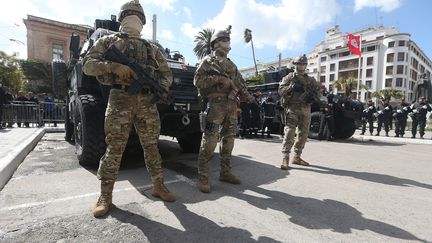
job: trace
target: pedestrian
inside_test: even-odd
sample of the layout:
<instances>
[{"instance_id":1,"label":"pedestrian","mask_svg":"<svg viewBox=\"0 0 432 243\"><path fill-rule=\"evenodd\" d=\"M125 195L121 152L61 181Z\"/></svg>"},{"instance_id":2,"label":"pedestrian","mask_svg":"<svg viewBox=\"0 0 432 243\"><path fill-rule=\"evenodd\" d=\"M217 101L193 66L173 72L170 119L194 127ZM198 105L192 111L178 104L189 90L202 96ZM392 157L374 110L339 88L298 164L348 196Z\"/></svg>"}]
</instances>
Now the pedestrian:
<instances>
[{"instance_id":1,"label":"pedestrian","mask_svg":"<svg viewBox=\"0 0 432 243\"><path fill-rule=\"evenodd\" d=\"M402 98L399 105L398 105L394 111L393 116L395 120L395 137L403 137L405 133L405 130L407 122L408 115L411 111L410 106L408 103L406 103L404 98Z\"/></svg>"},{"instance_id":2,"label":"pedestrian","mask_svg":"<svg viewBox=\"0 0 432 243\"><path fill-rule=\"evenodd\" d=\"M105 60L104 55L109 47L114 44L121 52L141 65L146 66L147 74L157 80L163 89L168 91L172 81L172 74L164 58L156 47L141 37L141 32L146 22L144 11L139 2L135 0L123 4L119 12L120 32L103 37L97 40L84 58L84 74L95 76L103 84L111 86L105 117L106 151L100 161L97 177L101 182L101 193L96 205L92 210L94 216L99 217L107 214L112 204L112 193L115 181L117 178L122 156L129 137L130 130L133 124L139 137L144 153L145 163L153 183L152 195L166 201L171 202L177 199L165 186L161 164L161 157L157 147L157 143L160 133L160 120L156 104L152 102L154 95L153 91L146 87L139 89L136 94L131 95L127 92L131 84L137 77L129 66Z\"/></svg>"},{"instance_id":3,"label":"pedestrian","mask_svg":"<svg viewBox=\"0 0 432 243\"><path fill-rule=\"evenodd\" d=\"M309 163L300 158L307 139L309 131L311 118L311 104L320 100L320 89L318 84L314 78L308 76L305 72L307 65L307 58L305 55L294 58L293 63L295 66L295 71L290 73L281 80L279 87L279 93L282 98L282 105L285 109L285 119L284 136L282 148L283 160L280 169L287 170L290 163L308 166ZM294 155L290 162L290 152L293 145L294 145ZM294 140L296 135L296 129L298 129L297 138L294 144Z\"/></svg>"},{"instance_id":4,"label":"pedestrian","mask_svg":"<svg viewBox=\"0 0 432 243\"><path fill-rule=\"evenodd\" d=\"M267 99L261 104L264 115L264 121L261 133L263 138L266 131L267 135L267 138L272 138L270 134L271 134L272 126L274 118L276 114L276 105L274 97L274 95L270 92Z\"/></svg>"},{"instance_id":5,"label":"pedestrian","mask_svg":"<svg viewBox=\"0 0 432 243\"><path fill-rule=\"evenodd\" d=\"M23 90L19 90L17 96L14 101L18 101L16 108L17 107L16 113L17 111L17 121L18 119L17 126L20 127L21 127L21 121L24 121L24 125L25 127L29 127L29 122L25 122L29 117L29 110L27 109L27 105L28 99L25 95Z\"/></svg>"},{"instance_id":6,"label":"pedestrian","mask_svg":"<svg viewBox=\"0 0 432 243\"><path fill-rule=\"evenodd\" d=\"M377 111L377 110L372 100L369 99L362 114L362 121L361 119L362 125L362 131L360 135L364 135L366 130L366 124L368 124L369 131L371 136L373 135L374 127L374 115Z\"/></svg>"},{"instance_id":7,"label":"pedestrian","mask_svg":"<svg viewBox=\"0 0 432 243\"><path fill-rule=\"evenodd\" d=\"M412 112L411 114L412 120L412 138L416 138L417 128L418 126L418 130L421 138L423 139L425 132L426 122L426 118L427 112L428 112L432 111L432 108L430 104L426 103L425 97L421 96L423 97L419 97L418 102L411 105L410 108Z\"/></svg>"},{"instance_id":8,"label":"pedestrian","mask_svg":"<svg viewBox=\"0 0 432 243\"><path fill-rule=\"evenodd\" d=\"M390 124L392 121L393 108L392 107L389 102L389 99L383 99L382 101L382 105L378 110L378 118L377 116L378 123L377 128L377 132L375 135L375 136L379 136L382 128L384 125L384 129L386 133L386 136L390 136L388 135L390 128Z\"/></svg>"},{"instance_id":9,"label":"pedestrian","mask_svg":"<svg viewBox=\"0 0 432 243\"><path fill-rule=\"evenodd\" d=\"M253 98L254 96L255 101L250 104L251 124L251 132L254 137L258 137L258 131L261 126L261 112L260 114L261 109L260 105L261 91L257 88L256 88L253 93Z\"/></svg>"},{"instance_id":10,"label":"pedestrian","mask_svg":"<svg viewBox=\"0 0 432 243\"><path fill-rule=\"evenodd\" d=\"M56 111L56 105L54 101L54 99L50 98L51 97L47 94L45 94L44 97L43 108L44 106L44 120L49 122L53 122L55 128L57 126L56 115L55 117Z\"/></svg>"},{"instance_id":11,"label":"pedestrian","mask_svg":"<svg viewBox=\"0 0 432 243\"><path fill-rule=\"evenodd\" d=\"M209 181L210 172L209 169L209 163L213 155L216 145L220 140L220 163L221 167L219 181L235 184L240 184L241 180L236 176L231 173L231 155L234 145L234 141L236 130L236 105L235 98L239 95L242 100L247 100L250 102L254 99L248 92L244 81L236 66L227 56L230 50L230 32L231 26L226 30L219 31L212 36L211 41L211 53L204 57L195 73L194 82L200 94L208 99L208 109L205 129L203 136L198 158L198 187L201 192L208 193L211 191Z\"/></svg>"}]
</instances>

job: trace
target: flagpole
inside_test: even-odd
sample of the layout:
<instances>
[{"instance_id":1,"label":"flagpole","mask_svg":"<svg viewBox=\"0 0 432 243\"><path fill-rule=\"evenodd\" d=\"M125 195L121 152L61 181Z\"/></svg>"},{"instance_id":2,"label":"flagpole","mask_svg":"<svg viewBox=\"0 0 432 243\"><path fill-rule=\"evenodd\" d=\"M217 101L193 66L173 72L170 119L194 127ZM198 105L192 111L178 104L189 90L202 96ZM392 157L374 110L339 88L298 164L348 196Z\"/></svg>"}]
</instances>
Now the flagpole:
<instances>
[{"instance_id":1,"label":"flagpole","mask_svg":"<svg viewBox=\"0 0 432 243\"><path fill-rule=\"evenodd\" d=\"M359 90L360 86L360 77L361 61L361 51L362 41L361 34L359 34L360 39L359 48L360 53L359 58L358 67L358 71L357 88L357 100L360 100L360 94Z\"/></svg>"}]
</instances>

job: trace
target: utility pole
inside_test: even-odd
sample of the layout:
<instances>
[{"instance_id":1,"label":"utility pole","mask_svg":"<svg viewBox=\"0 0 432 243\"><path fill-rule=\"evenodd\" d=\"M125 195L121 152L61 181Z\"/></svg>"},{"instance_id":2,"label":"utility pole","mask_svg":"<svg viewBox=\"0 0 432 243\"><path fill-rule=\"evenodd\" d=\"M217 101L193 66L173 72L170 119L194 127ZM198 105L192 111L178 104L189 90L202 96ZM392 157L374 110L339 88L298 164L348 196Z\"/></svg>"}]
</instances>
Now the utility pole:
<instances>
[{"instance_id":1,"label":"utility pole","mask_svg":"<svg viewBox=\"0 0 432 243\"><path fill-rule=\"evenodd\" d=\"M157 22L157 18L156 14L153 14L152 22L153 26L153 30L152 39L155 43L157 38L156 38Z\"/></svg>"},{"instance_id":2,"label":"utility pole","mask_svg":"<svg viewBox=\"0 0 432 243\"><path fill-rule=\"evenodd\" d=\"M281 71L281 53L279 53L278 58L278 71Z\"/></svg>"}]
</instances>

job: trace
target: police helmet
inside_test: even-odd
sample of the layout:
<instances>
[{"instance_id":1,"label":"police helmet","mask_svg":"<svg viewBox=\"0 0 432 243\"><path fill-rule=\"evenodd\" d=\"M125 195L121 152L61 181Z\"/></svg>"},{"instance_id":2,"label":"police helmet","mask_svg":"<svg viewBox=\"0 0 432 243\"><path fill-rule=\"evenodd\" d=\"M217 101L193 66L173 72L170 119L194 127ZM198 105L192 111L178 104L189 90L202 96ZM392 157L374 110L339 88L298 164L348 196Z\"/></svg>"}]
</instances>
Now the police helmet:
<instances>
[{"instance_id":1,"label":"police helmet","mask_svg":"<svg viewBox=\"0 0 432 243\"><path fill-rule=\"evenodd\" d=\"M135 15L139 17L143 25L147 24L146 23L146 19L144 11L140 3L139 4L139 0L132 0L134 1L130 1L122 5L118 17L119 15L119 21L121 22L124 18L125 17L131 15Z\"/></svg>"}]
</instances>

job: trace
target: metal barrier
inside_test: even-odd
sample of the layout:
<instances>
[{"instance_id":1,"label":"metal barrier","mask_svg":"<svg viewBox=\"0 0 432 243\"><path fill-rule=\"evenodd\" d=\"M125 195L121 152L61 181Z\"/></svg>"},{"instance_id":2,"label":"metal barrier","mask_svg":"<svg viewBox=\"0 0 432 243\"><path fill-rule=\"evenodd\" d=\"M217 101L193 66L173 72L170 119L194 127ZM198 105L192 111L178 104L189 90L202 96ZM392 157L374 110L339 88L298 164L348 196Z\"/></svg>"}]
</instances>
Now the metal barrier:
<instances>
[{"instance_id":1,"label":"metal barrier","mask_svg":"<svg viewBox=\"0 0 432 243\"><path fill-rule=\"evenodd\" d=\"M5 104L3 107L3 117L2 122L10 125L16 123L20 126L22 122L27 128L31 125L42 126L48 123L56 125L64 122L64 113L65 103L51 102L41 102L37 104L33 102L21 101L14 101L9 104Z\"/></svg>"}]
</instances>

